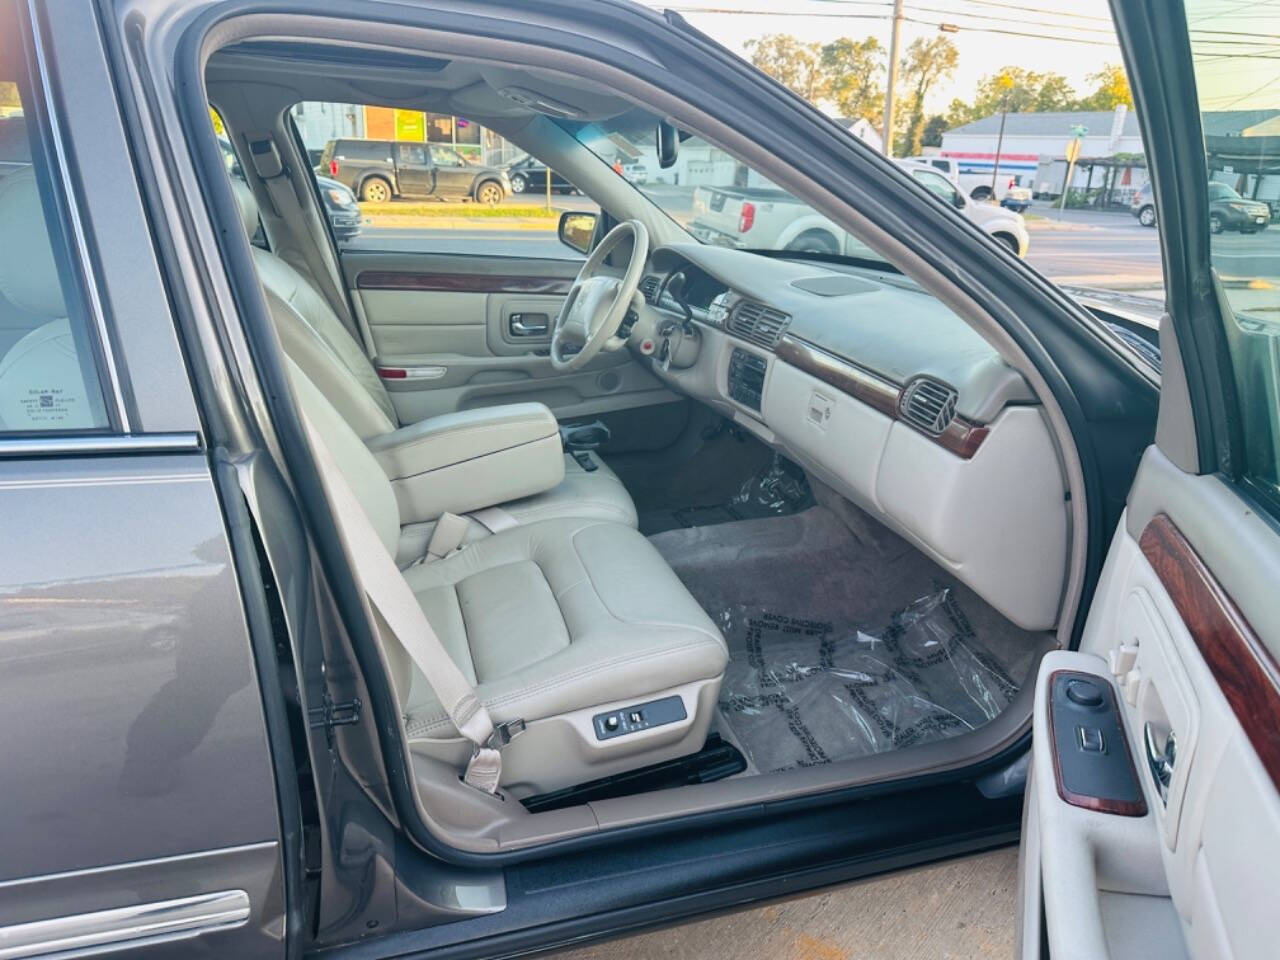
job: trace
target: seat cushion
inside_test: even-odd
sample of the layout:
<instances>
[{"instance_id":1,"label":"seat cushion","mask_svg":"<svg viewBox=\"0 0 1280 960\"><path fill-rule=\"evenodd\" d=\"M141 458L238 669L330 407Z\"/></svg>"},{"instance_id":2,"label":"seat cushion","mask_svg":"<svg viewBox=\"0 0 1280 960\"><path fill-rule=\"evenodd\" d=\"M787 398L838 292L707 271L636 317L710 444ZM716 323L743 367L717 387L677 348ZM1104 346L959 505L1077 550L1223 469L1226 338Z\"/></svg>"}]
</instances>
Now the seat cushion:
<instances>
[{"instance_id":1,"label":"seat cushion","mask_svg":"<svg viewBox=\"0 0 1280 960\"><path fill-rule=\"evenodd\" d=\"M500 509L521 525L559 518L592 519L620 523L635 529L639 525L634 503L620 480L604 461L593 454L592 458L597 467L596 471L586 471L571 455L565 454L565 479L545 492L499 505ZM423 557L435 526L434 521L404 525L395 557L402 568ZM490 531L477 520L473 519L463 542L470 544L490 536Z\"/></svg>"},{"instance_id":2,"label":"seat cushion","mask_svg":"<svg viewBox=\"0 0 1280 960\"><path fill-rule=\"evenodd\" d=\"M501 504L502 508L520 523L531 523L539 520L566 517L605 520L623 524L634 528L638 526L638 518L634 503L620 480L601 458L592 454L591 458L597 469L593 471L586 471L572 455L565 454L565 478L561 483L543 493Z\"/></svg>"},{"instance_id":3,"label":"seat cushion","mask_svg":"<svg viewBox=\"0 0 1280 960\"><path fill-rule=\"evenodd\" d=\"M587 519L553 519L510 528L469 545L448 558L411 567L404 573L440 638L477 690L496 722L520 719L531 721L721 676L729 659L722 635L648 540L630 526ZM404 708L409 737L441 738L454 735L453 726L416 666L406 665L412 675Z\"/></svg>"}]
</instances>

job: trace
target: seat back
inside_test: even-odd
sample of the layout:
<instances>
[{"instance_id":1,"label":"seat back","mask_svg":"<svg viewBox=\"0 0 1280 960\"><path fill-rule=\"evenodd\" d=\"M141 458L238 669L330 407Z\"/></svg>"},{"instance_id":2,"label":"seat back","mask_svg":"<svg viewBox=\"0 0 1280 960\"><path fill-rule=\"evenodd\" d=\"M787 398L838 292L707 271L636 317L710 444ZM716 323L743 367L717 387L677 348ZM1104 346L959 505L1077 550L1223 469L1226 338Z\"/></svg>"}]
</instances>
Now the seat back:
<instances>
[{"instance_id":1,"label":"seat back","mask_svg":"<svg viewBox=\"0 0 1280 960\"><path fill-rule=\"evenodd\" d=\"M311 382L323 392L362 439L390 432L399 425L394 406L371 361L323 296L302 274L275 253L253 246L252 250L257 271L267 294L268 304L285 352L301 368ZM247 234L251 237L257 232L259 219L257 203L244 181L232 180L238 207Z\"/></svg>"},{"instance_id":2,"label":"seat back","mask_svg":"<svg viewBox=\"0 0 1280 960\"><path fill-rule=\"evenodd\" d=\"M388 552L394 557L400 534L400 512L391 483L373 455L336 408L293 360L286 359L296 402L325 444ZM398 700L403 706L409 695L412 676L412 660L379 619L379 630L382 648Z\"/></svg>"}]
</instances>

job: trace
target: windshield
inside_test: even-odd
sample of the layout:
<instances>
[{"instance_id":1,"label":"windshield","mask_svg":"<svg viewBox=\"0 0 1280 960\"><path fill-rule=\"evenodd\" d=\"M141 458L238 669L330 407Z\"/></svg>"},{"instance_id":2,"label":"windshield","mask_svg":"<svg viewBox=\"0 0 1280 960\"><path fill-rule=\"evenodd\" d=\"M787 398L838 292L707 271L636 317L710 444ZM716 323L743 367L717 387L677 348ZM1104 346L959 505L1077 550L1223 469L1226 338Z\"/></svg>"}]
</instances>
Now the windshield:
<instances>
[{"instance_id":1,"label":"windshield","mask_svg":"<svg viewBox=\"0 0 1280 960\"><path fill-rule=\"evenodd\" d=\"M785 191L730 154L700 138L682 134L675 164L663 170L658 163L654 136L660 118L638 108L610 120L586 123L563 119L555 122L615 170L699 242L749 250L782 250L839 255L882 261L880 256L814 208Z\"/></svg>"},{"instance_id":2,"label":"windshield","mask_svg":"<svg viewBox=\"0 0 1280 960\"><path fill-rule=\"evenodd\" d=\"M1241 199L1238 193L1231 187L1223 183L1215 182L1209 183L1209 197L1210 201L1235 200Z\"/></svg>"}]
</instances>

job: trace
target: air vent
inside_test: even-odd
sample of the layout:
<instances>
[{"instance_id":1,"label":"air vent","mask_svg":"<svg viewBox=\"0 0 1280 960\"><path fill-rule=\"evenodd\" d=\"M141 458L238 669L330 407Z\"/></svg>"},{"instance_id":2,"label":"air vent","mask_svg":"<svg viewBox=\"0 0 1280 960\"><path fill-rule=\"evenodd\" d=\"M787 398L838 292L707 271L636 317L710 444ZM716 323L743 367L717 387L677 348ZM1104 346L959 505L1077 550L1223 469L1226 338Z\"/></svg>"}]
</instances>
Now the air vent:
<instances>
[{"instance_id":1,"label":"air vent","mask_svg":"<svg viewBox=\"0 0 1280 960\"><path fill-rule=\"evenodd\" d=\"M900 403L900 413L903 419L927 433L936 436L945 431L955 417L958 394L954 389L940 381L924 376L910 382L904 390Z\"/></svg>"},{"instance_id":2,"label":"air vent","mask_svg":"<svg viewBox=\"0 0 1280 960\"><path fill-rule=\"evenodd\" d=\"M790 318L780 311L752 301L743 301L734 310L730 316L727 325L728 332L748 341L772 349L777 343L789 324Z\"/></svg>"},{"instance_id":3,"label":"air vent","mask_svg":"<svg viewBox=\"0 0 1280 960\"><path fill-rule=\"evenodd\" d=\"M640 284L640 289L647 303L651 305L655 305L657 300L658 291L660 287L661 281L660 277L656 275L644 276Z\"/></svg>"}]
</instances>

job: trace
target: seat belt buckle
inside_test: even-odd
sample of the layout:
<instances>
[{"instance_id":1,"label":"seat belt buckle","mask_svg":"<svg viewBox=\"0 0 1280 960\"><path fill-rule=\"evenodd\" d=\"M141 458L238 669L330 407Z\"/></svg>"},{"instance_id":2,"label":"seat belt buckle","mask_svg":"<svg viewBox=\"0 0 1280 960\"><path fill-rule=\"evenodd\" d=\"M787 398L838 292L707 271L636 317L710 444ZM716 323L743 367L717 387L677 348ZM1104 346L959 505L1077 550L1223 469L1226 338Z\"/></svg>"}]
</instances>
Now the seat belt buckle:
<instances>
[{"instance_id":1,"label":"seat belt buckle","mask_svg":"<svg viewBox=\"0 0 1280 960\"><path fill-rule=\"evenodd\" d=\"M526 729L526 722L522 719L517 719L495 725L493 732L483 746L492 749L501 750ZM476 745L475 749L476 753L480 748Z\"/></svg>"}]
</instances>

